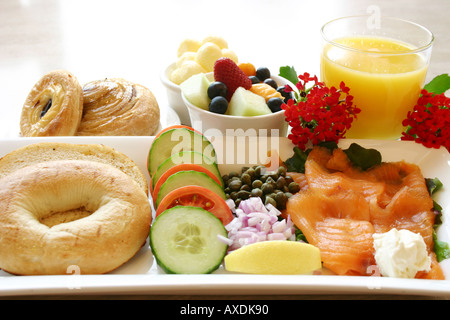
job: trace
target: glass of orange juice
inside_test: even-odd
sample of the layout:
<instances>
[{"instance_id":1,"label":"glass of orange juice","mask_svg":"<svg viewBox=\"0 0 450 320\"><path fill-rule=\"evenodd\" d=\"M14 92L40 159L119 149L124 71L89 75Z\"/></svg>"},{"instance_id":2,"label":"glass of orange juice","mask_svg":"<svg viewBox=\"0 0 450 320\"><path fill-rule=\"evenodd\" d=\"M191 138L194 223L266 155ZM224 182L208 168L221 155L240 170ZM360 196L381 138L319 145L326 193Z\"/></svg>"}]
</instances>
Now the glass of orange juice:
<instances>
[{"instance_id":1,"label":"glass of orange juice","mask_svg":"<svg viewBox=\"0 0 450 320\"><path fill-rule=\"evenodd\" d=\"M427 73L434 38L432 33L418 24L395 18L379 17L374 19L370 16L351 16L337 19L329 22L323 26L321 30L323 45L321 56L321 81L328 86L334 86L338 88L341 81L345 82L346 86L350 88L350 94L354 96L354 105L361 109L345 138L378 139L399 139L404 128L401 123L407 116L408 111L412 110L417 101Z\"/></svg>"}]
</instances>

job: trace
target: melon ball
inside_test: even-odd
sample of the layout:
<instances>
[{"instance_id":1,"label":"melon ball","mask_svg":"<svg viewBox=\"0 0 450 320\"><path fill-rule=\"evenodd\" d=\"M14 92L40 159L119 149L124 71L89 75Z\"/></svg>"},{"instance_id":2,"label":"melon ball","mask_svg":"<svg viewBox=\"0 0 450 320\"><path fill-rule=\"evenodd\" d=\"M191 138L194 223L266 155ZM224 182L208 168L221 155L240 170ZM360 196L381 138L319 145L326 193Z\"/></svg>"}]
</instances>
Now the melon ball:
<instances>
[{"instance_id":1,"label":"melon ball","mask_svg":"<svg viewBox=\"0 0 450 320\"><path fill-rule=\"evenodd\" d=\"M217 36L209 36L205 38L204 38L202 42L202 44L204 44L210 42L215 44L221 49L228 48L228 44L226 40L224 38Z\"/></svg>"},{"instance_id":2,"label":"melon ball","mask_svg":"<svg viewBox=\"0 0 450 320\"><path fill-rule=\"evenodd\" d=\"M222 51L219 46L211 42L207 42L201 46L197 52L196 59L196 60L203 68L209 72L213 71L215 61L221 57L222 57Z\"/></svg>"},{"instance_id":3,"label":"melon ball","mask_svg":"<svg viewBox=\"0 0 450 320\"><path fill-rule=\"evenodd\" d=\"M176 63L177 67L181 67L184 62L190 60L195 62L196 52L185 52L179 57Z\"/></svg>"},{"instance_id":4,"label":"melon ball","mask_svg":"<svg viewBox=\"0 0 450 320\"><path fill-rule=\"evenodd\" d=\"M197 52L199 48L200 48L202 44L200 41L193 39L188 38L188 39L183 40L180 44L177 51L177 57L181 57L185 52Z\"/></svg>"},{"instance_id":5,"label":"melon ball","mask_svg":"<svg viewBox=\"0 0 450 320\"><path fill-rule=\"evenodd\" d=\"M181 66L177 68L172 72L170 76L170 80L176 84L180 84L192 76L196 74L202 73L206 73L206 70L199 64L195 61L191 60L186 60Z\"/></svg>"},{"instance_id":6,"label":"melon ball","mask_svg":"<svg viewBox=\"0 0 450 320\"><path fill-rule=\"evenodd\" d=\"M222 56L225 57L229 58L235 62L236 63L238 63L238 58L235 52L234 51L227 48L223 49L222 50Z\"/></svg>"}]
</instances>

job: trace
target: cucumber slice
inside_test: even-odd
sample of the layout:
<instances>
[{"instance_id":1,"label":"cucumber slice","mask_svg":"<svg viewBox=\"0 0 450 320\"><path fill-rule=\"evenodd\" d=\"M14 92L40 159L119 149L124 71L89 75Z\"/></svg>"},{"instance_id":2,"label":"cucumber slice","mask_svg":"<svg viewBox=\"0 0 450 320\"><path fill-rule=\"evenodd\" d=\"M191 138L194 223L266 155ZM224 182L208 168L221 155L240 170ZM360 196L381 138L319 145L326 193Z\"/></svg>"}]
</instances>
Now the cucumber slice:
<instances>
[{"instance_id":1,"label":"cucumber slice","mask_svg":"<svg viewBox=\"0 0 450 320\"><path fill-rule=\"evenodd\" d=\"M225 256L228 246L218 239L218 235L227 237L227 232L220 220L209 212L201 208L186 206L177 206L165 211L156 218L150 230L149 240L152 251L159 266L167 273L186 274L199 274L210 273L219 268Z\"/></svg>"},{"instance_id":2,"label":"cucumber slice","mask_svg":"<svg viewBox=\"0 0 450 320\"><path fill-rule=\"evenodd\" d=\"M217 161L214 148L210 141L203 135L187 128L174 128L162 133L153 142L150 148L148 158L148 170L151 177L152 177L160 165L167 159L174 154L183 151L196 151L205 155L215 162Z\"/></svg>"},{"instance_id":3,"label":"cucumber slice","mask_svg":"<svg viewBox=\"0 0 450 320\"><path fill-rule=\"evenodd\" d=\"M157 182L162 175L169 169L177 165L182 163L197 164L203 167L208 170L212 173L217 177L219 181L223 181L217 165L215 161L203 154L195 151L183 151L178 153L174 154L164 161L158 168L154 174L152 178L152 187L154 188Z\"/></svg>"},{"instance_id":4,"label":"cucumber slice","mask_svg":"<svg viewBox=\"0 0 450 320\"><path fill-rule=\"evenodd\" d=\"M187 170L185 171L180 171L169 176L165 182L161 186L156 195L155 193L156 199L154 203L156 209L161 201L167 194L176 189L184 186L191 185L196 185L204 187L216 193L226 201L226 195L224 190L222 186L220 185L205 173L192 170Z\"/></svg>"}]
</instances>

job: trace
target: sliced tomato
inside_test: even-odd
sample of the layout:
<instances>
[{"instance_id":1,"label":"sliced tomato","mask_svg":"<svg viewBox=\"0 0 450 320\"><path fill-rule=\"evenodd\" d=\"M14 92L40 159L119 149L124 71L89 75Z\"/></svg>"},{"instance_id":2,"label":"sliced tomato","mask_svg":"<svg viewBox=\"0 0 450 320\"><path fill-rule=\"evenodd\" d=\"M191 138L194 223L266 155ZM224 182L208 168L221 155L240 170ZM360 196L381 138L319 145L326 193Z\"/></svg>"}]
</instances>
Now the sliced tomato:
<instances>
[{"instance_id":1,"label":"sliced tomato","mask_svg":"<svg viewBox=\"0 0 450 320\"><path fill-rule=\"evenodd\" d=\"M166 181L168 177L177 172L191 170L207 173L206 174L210 177L220 185L223 185L223 181L220 181L217 176L215 176L212 172L205 168L199 165L195 164L186 163L182 163L173 167L169 169L163 174L161 176L156 183L154 188L151 188L153 184L151 180L150 186L151 194L154 201L156 201L157 196L162 184Z\"/></svg>"},{"instance_id":2,"label":"sliced tomato","mask_svg":"<svg viewBox=\"0 0 450 320\"><path fill-rule=\"evenodd\" d=\"M166 195L158 206L155 217L156 217L164 211L175 206L191 206L203 208L213 214L225 225L231 222L233 218L233 215L228 205L220 196L204 187L191 185L189 186L181 187L174 190Z\"/></svg>"},{"instance_id":3,"label":"sliced tomato","mask_svg":"<svg viewBox=\"0 0 450 320\"><path fill-rule=\"evenodd\" d=\"M163 133L167 131L172 129L183 128L194 131L200 134L201 134L200 132L196 130L189 126L185 125L172 125L170 126L165 128L160 131L155 137L155 139L161 135Z\"/></svg>"}]
</instances>

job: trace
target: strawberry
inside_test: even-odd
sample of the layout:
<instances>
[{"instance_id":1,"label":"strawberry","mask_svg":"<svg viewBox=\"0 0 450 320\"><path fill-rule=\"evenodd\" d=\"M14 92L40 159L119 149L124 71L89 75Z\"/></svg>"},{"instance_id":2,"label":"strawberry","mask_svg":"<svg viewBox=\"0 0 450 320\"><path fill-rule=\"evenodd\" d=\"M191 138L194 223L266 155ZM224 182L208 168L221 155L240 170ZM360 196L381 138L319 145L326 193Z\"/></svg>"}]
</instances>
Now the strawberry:
<instances>
[{"instance_id":1,"label":"strawberry","mask_svg":"<svg viewBox=\"0 0 450 320\"><path fill-rule=\"evenodd\" d=\"M215 81L219 81L223 83L227 86L228 92L226 97L229 102L233 94L238 87L243 87L248 90L252 87L252 82L250 78L242 71L234 61L229 58L224 57L217 59L214 65L214 77Z\"/></svg>"}]
</instances>

